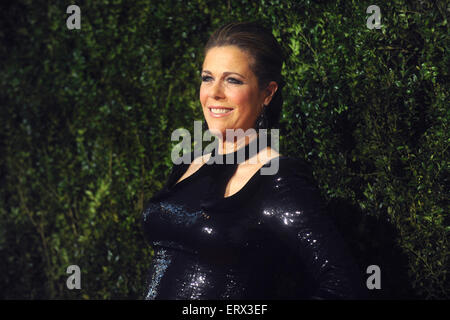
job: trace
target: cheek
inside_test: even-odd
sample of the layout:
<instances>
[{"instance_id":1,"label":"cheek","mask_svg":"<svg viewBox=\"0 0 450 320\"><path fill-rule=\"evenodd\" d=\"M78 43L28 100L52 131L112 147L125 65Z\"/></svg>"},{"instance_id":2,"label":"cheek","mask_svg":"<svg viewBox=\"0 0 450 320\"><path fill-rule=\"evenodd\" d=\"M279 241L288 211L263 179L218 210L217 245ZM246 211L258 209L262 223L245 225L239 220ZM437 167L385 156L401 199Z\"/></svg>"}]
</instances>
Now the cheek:
<instances>
[{"instance_id":1,"label":"cheek","mask_svg":"<svg viewBox=\"0 0 450 320\"><path fill-rule=\"evenodd\" d=\"M235 105L238 105L240 108L239 114L241 115L245 115L247 117L252 118L252 115L256 112L257 108L256 104L256 100L254 96L250 90L244 90L235 93L234 100Z\"/></svg>"},{"instance_id":2,"label":"cheek","mask_svg":"<svg viewBox=\"0 0 450 320\"><path fill-rule=\"evenodd\" d=\"M203 107L204 105L207 97L206 90L203 89L203 86L200 87L199 98L202 105Z\"/></svg>"},{"instance_id":3,"label":"cheek","mask_svg":"<svg viewBox=\"0 0 450 320\"><path fill-rule=\"evenodd\" d=\"M248 90L234 90L230 92L228 96L229 96L230 100L232 100L234 104L243 108L247 109L252 107L253 98L250 91Z\"/></svg>"}]
</instances>

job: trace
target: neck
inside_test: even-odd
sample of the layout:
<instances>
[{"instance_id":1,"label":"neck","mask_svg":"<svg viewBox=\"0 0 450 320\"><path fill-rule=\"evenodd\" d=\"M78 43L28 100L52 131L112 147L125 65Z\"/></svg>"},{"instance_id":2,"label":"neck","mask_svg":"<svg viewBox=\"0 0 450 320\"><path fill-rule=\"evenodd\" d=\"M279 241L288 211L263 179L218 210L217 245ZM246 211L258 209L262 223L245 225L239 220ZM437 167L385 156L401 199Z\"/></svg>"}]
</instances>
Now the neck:
<instances>
[{"instance_id":1,"label":"neck","mask_svg":"<svg viewBox=\"0 0 450 320\"><path fill-rule=\"evenodd\" d=\"M255 139L257 138L257 136L256 131L255 133L251 133L248 135L242 135L234 136L230 139L219 139L219 147L218 151L221 155L222 154L232 153L247 145Z\"/></svg>"}]
</instances>

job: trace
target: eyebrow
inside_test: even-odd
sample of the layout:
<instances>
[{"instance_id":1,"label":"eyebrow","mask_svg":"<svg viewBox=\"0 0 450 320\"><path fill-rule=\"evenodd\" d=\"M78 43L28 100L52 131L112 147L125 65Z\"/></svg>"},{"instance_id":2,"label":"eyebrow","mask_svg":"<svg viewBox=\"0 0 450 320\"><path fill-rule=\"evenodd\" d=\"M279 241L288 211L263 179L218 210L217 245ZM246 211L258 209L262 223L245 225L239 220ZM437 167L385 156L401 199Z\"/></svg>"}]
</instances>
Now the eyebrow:
<instances>
[{"instance_id":1,"label":"eyebrow","mask_svg":"<svg viewBox=\"0 0 450 320\"><path fill-rule=\"evenodd\" d=\"M241 77L245 79L245 76L242 75L236 72L226 72L222 73L226 76L226 75L233 74L239 75ZM208 70L203 70L202 73L213 74Z\"/></svg>"}]
</instances>

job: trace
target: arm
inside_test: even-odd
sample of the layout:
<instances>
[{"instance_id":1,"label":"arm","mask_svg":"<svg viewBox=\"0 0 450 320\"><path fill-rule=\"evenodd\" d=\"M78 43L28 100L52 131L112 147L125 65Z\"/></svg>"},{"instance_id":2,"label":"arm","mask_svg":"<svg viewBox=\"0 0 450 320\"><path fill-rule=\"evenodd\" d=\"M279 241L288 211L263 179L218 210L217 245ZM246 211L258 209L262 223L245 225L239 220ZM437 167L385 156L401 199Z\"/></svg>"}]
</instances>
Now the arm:
<instances>
[{"instance_id":1,"label":"arm","mask_svg":"<svg viewBox=\"0 0 450 320\"><path fill-rule=\"evenodd\" d=\"M312 277L312 282L316 284L311 295L310 299L353 299L362 298L364 293L360 273L343 240L330 219L326 215L324 211L324 202L321 198L318 188L314 185L311 175L305 174L304 166L298 161L294 159L290 159L280 164L279 173L269 178L267 192L264 196L262 211L264 219L283 246L287 248L297 256L303 265L303 271Z\"/></svg>"}]
</instances>

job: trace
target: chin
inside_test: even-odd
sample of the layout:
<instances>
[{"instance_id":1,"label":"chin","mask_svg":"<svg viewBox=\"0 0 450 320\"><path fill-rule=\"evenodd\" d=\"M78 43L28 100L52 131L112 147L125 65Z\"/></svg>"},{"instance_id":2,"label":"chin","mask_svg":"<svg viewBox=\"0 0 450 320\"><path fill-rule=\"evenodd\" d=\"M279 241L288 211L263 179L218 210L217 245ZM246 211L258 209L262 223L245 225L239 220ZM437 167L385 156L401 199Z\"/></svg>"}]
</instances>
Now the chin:
<instances>
[{"instance_id":1,"label":"chin","mask_svg":"<svg viewBox=\"0 0 450 320\"><path fill-rule=\"evenodd\" d=\"M209 129L212 134L215 135L221 134L224 138L226 132L226 128L215 126L209 126Z\"/></svg>"},{"instance_id":2,"label":"chin","mask_svg":"<svg viewBox=\"0 0 450 320\"><path fill-rule=\"evenodd\" d=\"M216 130L220 131L221 132L225 132L226 128L227 128L226 125L217 122L221 122L214 119L210 119L212 120L207 121L208 125L208 127L211 131Z\"/></svg>"}]
</instances>

